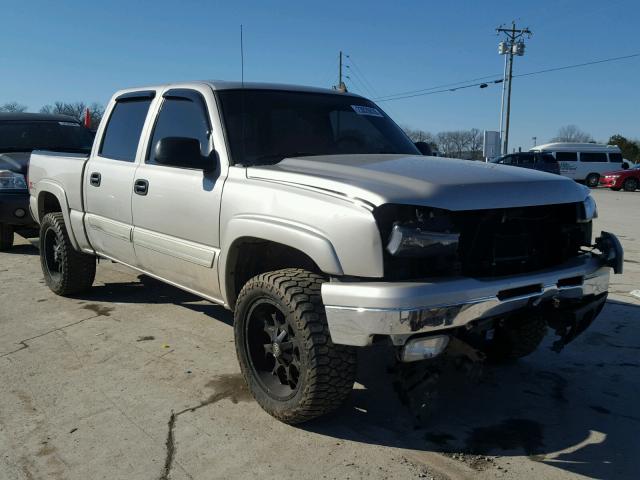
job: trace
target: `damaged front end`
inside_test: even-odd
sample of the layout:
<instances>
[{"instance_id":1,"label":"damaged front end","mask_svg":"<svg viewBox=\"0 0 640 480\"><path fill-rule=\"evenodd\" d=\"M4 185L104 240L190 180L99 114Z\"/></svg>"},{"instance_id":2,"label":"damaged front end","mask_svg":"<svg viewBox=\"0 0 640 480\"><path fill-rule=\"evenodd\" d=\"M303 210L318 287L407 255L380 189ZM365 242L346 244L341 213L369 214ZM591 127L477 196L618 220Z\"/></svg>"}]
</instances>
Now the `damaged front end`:
<instances>
[{"instance_id":1,"label":"damaged front end","mask_svg":"<svg viewBox=\"0 0 640 480\"><path fill-rule=\"evenodd\" d=\"M530 207L458 212L402 205L383 205L374 212L384 246L384 279L377 281L362 281L355 279L333 279L321 288L332 339L337 344L364 346L381 337L388 338L400 351L401 358L411 361L438 356L449 342L442 336L467 342L474 338L489 339L496 332L511 341L533 319L543 319L534 324L543 337L548 325L560 336L552 348L559 351L583 332L602 310L608 292L610 271L622 272L623 250L615 235L605 232L592 243L592 219L597 216L594 202L589 197L584 202ZM513 348L520 355L530 353L527 349Z\"/></svg>"}]
</instances>

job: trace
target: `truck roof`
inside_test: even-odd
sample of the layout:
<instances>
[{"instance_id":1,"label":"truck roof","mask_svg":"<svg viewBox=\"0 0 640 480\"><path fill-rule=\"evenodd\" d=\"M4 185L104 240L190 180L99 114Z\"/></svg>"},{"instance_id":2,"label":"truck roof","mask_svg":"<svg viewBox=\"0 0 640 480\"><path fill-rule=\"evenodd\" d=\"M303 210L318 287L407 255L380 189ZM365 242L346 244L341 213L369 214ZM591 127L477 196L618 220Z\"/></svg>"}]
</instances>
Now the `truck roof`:
<instances>
[{"instance_id":1,"label":"truck roof","mask_svg":"<svg viewBox=\"0 0 640 480\"><path fill-rule=\"evenodd\" d=\"M67 115L55 114L29 113L2 112L0 115L0 121L46 121L69 122L80 123L76 118Z\"/></svg>"},{"instance_id":2,"label":"truck roof","mask_svg":"<svg viewBox=\"0 0 640 480\"><path fill-rule=\"evenodd\" d=\"M198 81L182 82L153 85L141 86L133 88L127 88L116 92L115 96L121 95L125 93L134 92L144 90L168 88L168 87L177 88L188 88L197 85L208 85L214 90L236 90L241 88L256 90L256 89L289 91L333 94L340 93L336 90L316 87L274 83L252 82L228 81L220 80L202 80ZM349 92L343 94L355 97L360 97L359 95Z\"/></svg>"}]
</instances>

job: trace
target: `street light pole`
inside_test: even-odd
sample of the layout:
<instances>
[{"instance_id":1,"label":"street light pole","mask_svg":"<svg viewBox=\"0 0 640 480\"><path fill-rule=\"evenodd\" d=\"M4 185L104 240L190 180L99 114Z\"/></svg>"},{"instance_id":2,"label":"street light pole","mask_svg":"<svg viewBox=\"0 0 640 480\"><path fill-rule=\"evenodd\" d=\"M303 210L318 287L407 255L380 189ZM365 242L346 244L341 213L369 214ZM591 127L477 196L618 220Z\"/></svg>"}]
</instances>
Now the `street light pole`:
<instances>
[{"instance_id":1,"label":"street light pole","mask_svg":"<svg viewBox=\"0 0 640 480\"><path fill-rule=\"evenodd\" d=\"M516 28L515 22L512 22L511 28L504 28L501 26L496 29L497 34L503 33L506 38L499 45L499 54L506 55L505 60L505 67L503 79L503 85L501 105L500 131L502 146L502 151L503 155L508 153L508 144L510 124L510 114L513 66L513 55L524 56L525 45L522 38L525 34L530 38L532 33L528 28L520 29ZM505 89L506 91L506 116L504 111L505 101Z\"/></svg>"}]
</instances>

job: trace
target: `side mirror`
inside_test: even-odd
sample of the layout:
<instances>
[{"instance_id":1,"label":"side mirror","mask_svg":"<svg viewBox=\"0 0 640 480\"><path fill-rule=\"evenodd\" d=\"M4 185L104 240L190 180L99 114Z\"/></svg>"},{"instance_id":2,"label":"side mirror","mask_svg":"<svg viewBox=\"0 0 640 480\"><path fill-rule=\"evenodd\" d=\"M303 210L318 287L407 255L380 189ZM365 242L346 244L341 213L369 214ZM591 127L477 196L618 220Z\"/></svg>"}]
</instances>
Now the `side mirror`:
<instances>
[{"instance_id":1,"label":"side mirror","mask_svg":"<svg viewBox=\"0 0 640 480\"><path fill-rule=\"evenodd\" d=\"M209 168L209 163L213 163L213 156L204 157L201 153L200 144L199 139L183 137L164 137L157 142L155 146L155 162L160 165L198 169L206 171L210 171L214 168Z\"/></svg>"},{"instance_id":2,"label":"side mirror","mask_svg":"<svg viewBox=\"0 0 640 480\"><path fill-rule=\"evenodd\" d=\"M414 144L421 154L425 156L432 156L432 150L430 146L427 142L419 141L420 142L415 142Z\"/></svg>"}]
</instances>

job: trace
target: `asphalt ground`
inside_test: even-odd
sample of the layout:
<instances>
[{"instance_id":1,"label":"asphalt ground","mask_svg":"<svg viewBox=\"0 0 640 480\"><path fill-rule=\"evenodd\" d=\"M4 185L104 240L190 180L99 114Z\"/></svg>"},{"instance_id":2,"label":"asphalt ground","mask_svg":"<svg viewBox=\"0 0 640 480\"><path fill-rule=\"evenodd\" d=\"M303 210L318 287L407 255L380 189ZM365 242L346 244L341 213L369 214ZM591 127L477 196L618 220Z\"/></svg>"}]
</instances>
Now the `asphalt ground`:
<instances>
[{"instance_id":1,"label":"asphalt ground","mask_svg":"<svg viewBox=\"0 0 640 480\"><path fill-rule=\"evenodd\" d=\"M196 297L115 264L101 261L93 290L75 298L56 297L43 283L37 250L29 240L18 238L14 249L0 255L0 479L74 479L381 478L536 478L553 479L576 478L636 479L640 470L640 416L637 405L640 394L640 300L630 292L640 289L640 194L595 190L600 214L595 229L616 232L626 249L625 274L612 277L611 292L603 312L588 331L558 354L549 349L554 337L550 333L537 353L507 366L453 363L442 369L436 381L429 366L398 367L390 350L380 347L360 351L358 382L348 403L338 413L298 427L283 425L264 413L251 398L241 378L235 354L231 313Z\"/></svg>"}]
</instances>

